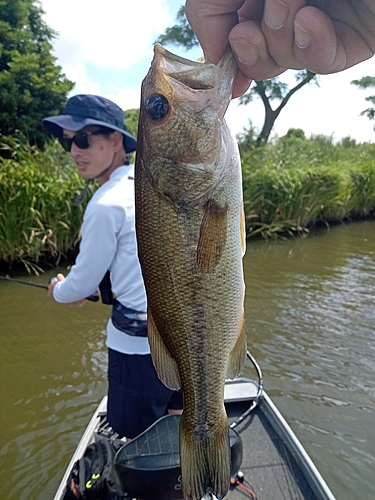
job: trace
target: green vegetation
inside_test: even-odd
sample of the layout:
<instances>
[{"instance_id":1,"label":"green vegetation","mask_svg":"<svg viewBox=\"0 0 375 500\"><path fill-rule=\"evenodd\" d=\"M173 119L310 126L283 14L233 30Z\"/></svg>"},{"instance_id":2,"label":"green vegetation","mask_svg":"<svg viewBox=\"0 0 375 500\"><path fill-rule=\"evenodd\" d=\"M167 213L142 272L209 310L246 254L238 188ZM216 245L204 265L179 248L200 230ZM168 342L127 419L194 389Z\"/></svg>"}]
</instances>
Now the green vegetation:
<instances>
[{"instance_id":1,"label":"green vegetation","mask_svg":"<svg viewBox=\"0 0 375 500\"><path fill-rule=\"evenodd\" d=\"M133 136L137 137L138 133L138 125L140 109L138 108L132 108L134 109L129 109L125 111L125 120L127 129Z\"/></svg>"},{"instance_id":2,"label":"green vegetation","mask_svg":"<svg viewBox=\"0 0 375 500\"><path fill-rule=\"evenodd\" d=\"M251 130L239 138L243 169L244 201L248 236L260 234L264 237L274 237L280 235L306 234L311 228L321 224L330 224L372 216L375 212L375 143L357 144L350 138L343 139L339 144L333 144L332 138L324 136L314 136L308 141L304 136L303 131L291 129L288 134L272 144L267 144L261 147L251 147Z\"/></svg>"},{"instance_id":3,"label":"green vegetation","mask_svg":"<svg viewBox=\"0 0 375 500\"><path fill-rule=\"evenodd\" d=\"M63 256L69 256L77 250L83 213L89 195L83 205L78 206L73 202L84 186L84 182L67 153L63 151L57 141L51 142L41 126L42 117L58 114L65 105L67 95L74 84L65 78L52 53L51 42L56 35L42 19L43 12L37 0L0 1L0 263L10 266L21 261L29 271L45 261L56 263ZM304 71L295 73L297 85L290 89L277 78L255 83L241 99L241 104L248 104L255 96L262 100L265 110L265 122L260 133L251 128L238 137L243 167L243 185L247 236L277 237L287 235L306 235L311 228L375 215L375 144L358 144L349 137L334 145L331 137L317 136L307 139L302 130L291 129L286 136L268 143L274 122L293 94L307 84L316 81L314 74ZM197 46L198 42L185 17L184 6L177 13L176 25L166 30L157 40L163 44L173 44L190 49ZM136 136L139 116L139 109L126 110L126 120L129 132ZM351 82L362 90L375 89L375 77L368 76ZM372 121L375 117L375 96L369 95L365 99L371 105L361 113ZM93 194L95 186L91 183L88 194ZM275 110L271 106L272 100L279 103Z\"/></svg>"},{"instance_id":4,"label":"green vegetation","mask_svg":"<svg viewBox=\"0 0 375 500\"><path fill-rule=\"evenodd\" d=\"M375 77L370 76L366 76L358 80L354 80L350 83L356 86L360 89L364 90L371 89L375 89ZM361 115L366 117L371 120L375 120L375 95L366 96L365 100L371 104L369 108L361 112ZM374 129L375 131L375 126Z\"/></svg>"},{"instance_id":5,"label":"green vegetation","mask_svg":"<svg viewBox=\"0 0 375 500\"><path fill-rule=\"evenodd\" d=\"M41 124L42 117L58 114L64 107L68 92L73 88L74 84L66 78L52 53L52 41L56 34L47 26L42 17L43 11L36 0L17 0L5 1L1 0L0 6L0 134L11 135L20 131L26 136L31 144L37 144L40 148L48 137Z\"/></svg>"},{"instance_id":6,"label":"green vegetation","mask_svg":"<svg viewBox=\"0 0 375 500\"><path fill-rule=\"evenodd\" d=\"M243 166L243 181L245 210L248 236L281 237L292 235L306 235L310 229L323 224L327 225L375 215L375 143L358 144L351 138L344 139L338 144L334 144L331 137L317 136L306 139L302 130L292 128L287 135L274 142L258 146L255 132L251 129L240 136L239 141ZM84 206L75 206L74 201L84 184L69 155L63 151L57 141L48 143L43 151L29 145L24 138L12 136L0 145L0 261L9 265L22 261L28 269L47 260L55 262L62 256L76 250L79 239Z\"/></svg>"},{"instance_id":7,"label":"green vegetation","mask_svg":"<svg viewBox=\"0 0 375 500\"><path fill-rule=\"evenodd\" d=\"M76 248L79 238L84 206L76 206L73 202L83 187L84 182L72 162L69 154L65 153L57 141L48 144L43 152L29 145L24 137L0 138L0 260L9 265L18 261L23 262L27 269L36 268L35 263L52 259L56 262L63 256Z\"/></svg>"},{"instance_id":8,"label":"green vegetation","mask_svg":"<svg viewBox=\"0 0 375 500\"><path fill-rule=\"evenodd\" d=\"M127 129L129 133L130 133L135 137L137 137L138 133L138 125L140 109L138 108L132 108L134 109L129 109L125 111L125 120ZM135 160L135 153L134 153L130 155L129 156L129 162L134 164Z\"/></svg>"}]
</instances>

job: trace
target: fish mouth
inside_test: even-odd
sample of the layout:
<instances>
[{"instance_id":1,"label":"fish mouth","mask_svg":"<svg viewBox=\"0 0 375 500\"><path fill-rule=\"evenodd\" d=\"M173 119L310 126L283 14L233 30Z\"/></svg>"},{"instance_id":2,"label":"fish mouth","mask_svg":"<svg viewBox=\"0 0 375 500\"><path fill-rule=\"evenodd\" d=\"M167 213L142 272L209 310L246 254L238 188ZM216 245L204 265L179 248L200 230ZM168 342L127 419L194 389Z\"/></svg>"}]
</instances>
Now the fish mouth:
<instances>
[{"instance_id":1,"label":"fish mouth","mask_svg":"<svg viewBox=\"0 0 375 500\"><path fill-rule=\"evenodd\" d=\"M154 45L154 58L158 61L158 65L163 66L165 72L171 78L181 83L186 85L192 90L211 90L218 86L219 82L223 80L224 73L232 73L232 77L226 86L231 89L236 70L236 65L234 57L230 49L228 49L224 56L217 65L208 62L192 61L172 53L159 44Z\"/></svg>"},{"instance_id":2,"label":"fish mouth","mask_svg":"<svg viewBox=\"0 0 375 500\"><path fill-rule=\"evenodd\" d=\"M201 61L194 61L175 54L169 51L159 43L154 44L154 53L156 57L163 58L167 62L172 64L174 63L181 66L180 71L186 71L186 67L192 67L201 68L203 64L207 66L209 65L215 67L215 65ZM178 67L173 66L175 72Z\"/></svg>"}]
</instances>

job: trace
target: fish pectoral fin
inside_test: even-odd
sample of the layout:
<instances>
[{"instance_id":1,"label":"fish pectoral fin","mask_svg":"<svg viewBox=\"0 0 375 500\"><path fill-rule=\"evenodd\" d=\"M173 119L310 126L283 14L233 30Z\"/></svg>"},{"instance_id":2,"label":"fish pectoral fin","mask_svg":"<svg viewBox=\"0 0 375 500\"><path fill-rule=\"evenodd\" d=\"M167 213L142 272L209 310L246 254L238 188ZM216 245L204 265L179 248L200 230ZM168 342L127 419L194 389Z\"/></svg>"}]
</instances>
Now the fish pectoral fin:
<instances>
[{"instance_id":1,"label":"fish pectoral fin","mask_svg":"<svg viewBox=\"0 0 375 500\"><path fill-rule=\"evenodd\" d=\"M172 390L178 390L181 386L180 378L177 364L176 362L165 345L163 340L155 324L151 310L148 307L148 337L153 363L160 379L166 387Z\"/></svg>"},{"instance_id":2,"label":"fish pectoral fin","mask_svg":"<svg viewBox=\"0 0 375 500\"><path fill-rule=\"evenodd\" d=\"M233 379L240 374L242 370L245 363L247 352L247 341L244 316L243 314L241 321L238 337L234 347L230 353L228 363L227 374L227 378Z\"/></svg>"},{"instance_id":3,"label":"fish pectoral fin","mask_svg":"<svg viewBox=\"0 0 375 500\"><path fill-rule=\"evenodd\" d=\"M205 213L203 217L200 229L199 240L197 248L197 262L199 267L202 272L209 272L214 269L219 262L225 246L227 238L227 221L228 205L221 207L213 200L208 200L205 206Z\"/></svg>"}]
</instances>

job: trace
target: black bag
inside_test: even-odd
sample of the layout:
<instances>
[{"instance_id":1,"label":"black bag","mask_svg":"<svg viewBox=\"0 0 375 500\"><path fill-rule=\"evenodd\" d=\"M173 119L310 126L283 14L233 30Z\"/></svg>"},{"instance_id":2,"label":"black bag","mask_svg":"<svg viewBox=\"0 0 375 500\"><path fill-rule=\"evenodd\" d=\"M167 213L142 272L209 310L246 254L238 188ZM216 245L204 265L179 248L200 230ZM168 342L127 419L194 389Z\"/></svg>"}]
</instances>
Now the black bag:
<instances>
[{"instance_id":1,"label":"black bag","mask_svg":"<svg viewBox=\"0 0 375 500\"><path fill-rule=\"evenodd\" d=\"M110 275L110 271L108 270L104 276L100 284L99 285L100 294L101 294L102 303L108 305L112 305L114 302L114 298L111 285Z\"/></svg>"},{"instance_id":2,"label":"black bag","mask_svg":"<svg viewBox=\"0 0 375 500\"><path fill-rule=\"evenodd\" d=\"M116 452L119 448L115 446L106 439L96 434L95 442L88 446L83 457L75 463L67 482L65 495L62 500L122 500L124 497L116 483L114 475L113 461Z\"/></svg>"}]
</instances>

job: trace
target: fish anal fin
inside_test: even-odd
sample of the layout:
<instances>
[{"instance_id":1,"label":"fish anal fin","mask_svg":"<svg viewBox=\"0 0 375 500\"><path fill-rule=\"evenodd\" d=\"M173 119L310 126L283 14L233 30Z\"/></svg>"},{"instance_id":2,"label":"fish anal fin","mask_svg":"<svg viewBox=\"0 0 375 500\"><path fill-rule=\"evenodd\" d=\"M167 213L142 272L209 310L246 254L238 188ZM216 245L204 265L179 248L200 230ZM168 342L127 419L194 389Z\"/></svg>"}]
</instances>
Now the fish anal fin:
<instances>
[{"instance_id":1,"label":"fish anal fin","mask_svg":"<svg viewBox=\"0 0 375 500\"><path fill-rule=\"evenodd\" d=\"M214 269L219 262L225 246L227 238L227 221L228 205L221 207L213 200L208 200L205 205L205 212L201 223L199 239L197 250L197 262L199 269L203 272L209 272Z\"/></svg>"},{"instance_id":2,"label":"fish anal fin","mask_svg":"<svg viewBox=\"0 0 375 500\"><path fill-rule=\"evenodd\" d=\"M245 363L247 350L247 341L244 315L242 315L240 324L239 333L234 347L230 353L228 363L227 374L227 378L233 379L240 374L242 370Z\"/></svg>"},{"instance_id":3,"label":"fish anal fin","mask_svg":"<svg viewBox=\"0 0 375 500\"><path fill-rule=\"evenodd\" d=\"M180 378L177 364L165 345L159 332L155 324L151 310L148 307L148 336L150 347L153 363L160 379L165 386L173 390L177 390L181 387Z\"/></svg>"}]
</instances>

